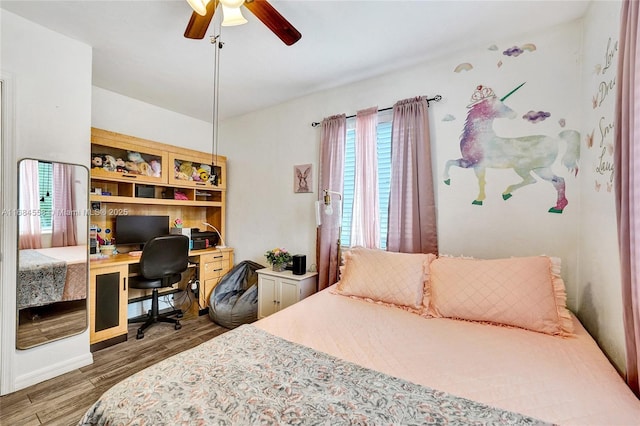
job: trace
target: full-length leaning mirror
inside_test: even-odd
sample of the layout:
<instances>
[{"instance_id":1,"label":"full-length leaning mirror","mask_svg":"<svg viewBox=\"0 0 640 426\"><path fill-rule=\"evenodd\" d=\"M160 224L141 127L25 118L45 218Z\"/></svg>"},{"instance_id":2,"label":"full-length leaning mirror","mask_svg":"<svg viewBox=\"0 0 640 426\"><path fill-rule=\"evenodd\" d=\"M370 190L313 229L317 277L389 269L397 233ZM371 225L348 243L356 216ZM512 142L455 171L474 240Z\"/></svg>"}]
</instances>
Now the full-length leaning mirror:
<instances>
[{"instance_id":1,"label":"full-length leaning mirror","mask_svg":"<svg viewBox=\"0 0 640 426\"><path fill-rule=\"evenodd\" d=\"M88 323L88 215L88 170L85 166L29 159L19 161L17 224L18 228L16 293L17 307L17 322L16 345L17 349L25 349L84 332Z\"/></svg>"}]
</instances>

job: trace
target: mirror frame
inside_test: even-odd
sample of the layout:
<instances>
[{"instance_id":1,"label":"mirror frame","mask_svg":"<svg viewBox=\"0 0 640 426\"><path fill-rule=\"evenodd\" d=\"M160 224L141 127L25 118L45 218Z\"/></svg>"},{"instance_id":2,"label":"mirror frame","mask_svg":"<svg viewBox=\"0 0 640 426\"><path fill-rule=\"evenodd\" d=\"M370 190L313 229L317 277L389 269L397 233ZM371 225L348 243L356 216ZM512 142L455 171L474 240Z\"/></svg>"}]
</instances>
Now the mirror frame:
<instances>
[{"instance_id":1,"label":"mirror frame","mask_svg":"<svg viewBox=\"0 0 640 426\"><path fill-rule=\"evenodd\" d=\"M90 319L90 306L89 302L90 294L90 281L89 228L90 219L89 200L90 171L87 166L80 164L62 162L58 161L33 158L23 158L17 161L17 169L18 175L17 182L16 237L17 235L16 248L16 301L15 305L16 319L16 328L15 347L19 350L25 350L56 341L81 334L88 330ZM54 164L54 163L74 166L78 170L82 170L82 176L74 175L74 181L82 180L81 189L76 196L78 204L72 214L79 218L84 218L83 222L78 221L77 230L84 229L84 239L78 241L79 245L83 241L86 248L85 279L86 296L84 299L84 324L81 329L65 334L55 335L43 342L31 344L21 344L20 339L20 310L18 304L18 283L20 268L20 217L21 203L20 203L22 183L20 177L21 164L28 160Z\"/></svg>"}]
</instances>

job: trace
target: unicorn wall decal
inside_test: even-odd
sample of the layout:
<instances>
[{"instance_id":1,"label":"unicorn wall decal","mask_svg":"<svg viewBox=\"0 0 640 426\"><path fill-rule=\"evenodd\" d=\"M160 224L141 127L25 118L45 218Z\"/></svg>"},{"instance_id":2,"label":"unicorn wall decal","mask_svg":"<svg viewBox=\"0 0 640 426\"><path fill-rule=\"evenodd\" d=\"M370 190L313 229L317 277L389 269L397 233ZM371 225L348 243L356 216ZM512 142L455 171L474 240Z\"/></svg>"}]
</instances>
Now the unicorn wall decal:
<instances>
[{"instance_id":1,"label":"unicorn wall decal","mask_svg":"<svg viewBox=\"0 0 640 426\"><path fill-rule=\"evenodd\" d=\"M449 168L454 165L463 168L473 168L478 181L479 192L472 204L482 205L485 198L486 168L512 169L522 178L521 182L507 187L501 195L504 200L511 198L514 191L522 187L536 182L532 172L542 179L551 183L557 192L556 205L547 210L552 213L562 213L568 203L565 193L565 180L553 172L551 168L558 155L560 142L565 141L568 145L561 163L577 176L578 167L580 136L576 130L566 130L559 133L558 137L535 135L513 138L500 137L493 131L493 120L497 118L516 118L516 113L502 102L524 85L523 83L499 100L489 87L478 86L472 97L460 142L461 158L447 161L444 173L444 183L450 185Z\"/></svg>"}]
</instances>

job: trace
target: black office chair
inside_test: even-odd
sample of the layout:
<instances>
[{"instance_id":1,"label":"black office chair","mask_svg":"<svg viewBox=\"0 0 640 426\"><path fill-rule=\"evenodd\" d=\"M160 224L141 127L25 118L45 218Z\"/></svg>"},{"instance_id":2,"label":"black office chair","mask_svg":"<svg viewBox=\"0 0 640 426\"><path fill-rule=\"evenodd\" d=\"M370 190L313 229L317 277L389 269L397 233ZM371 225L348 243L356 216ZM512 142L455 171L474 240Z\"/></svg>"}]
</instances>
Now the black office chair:
<instances>
[{"instance_id":1,"label":"black office chair","mask_svg":"<svg viewBox=\"0 0 640 426\"><path fill-rule=\"evenodd\" d=\"M146 317L138 320L130 320L131 323L144 322L137 332L136 338L141 340L144 336L144 331L153 324L159 322L173 323L176 330L180 329L181 325L178 319L168 317L173 315L182 316L182 312L178 310L163 314L159 314L158 301L158 289L171 286L181 280L181 273L188 268L189 238L183 235L166 235L152 238L144 245L139 264L140 268L140 275L129 277L129 287L137 289L152 289L152 306Z\"/></svg>"}]
</instances>

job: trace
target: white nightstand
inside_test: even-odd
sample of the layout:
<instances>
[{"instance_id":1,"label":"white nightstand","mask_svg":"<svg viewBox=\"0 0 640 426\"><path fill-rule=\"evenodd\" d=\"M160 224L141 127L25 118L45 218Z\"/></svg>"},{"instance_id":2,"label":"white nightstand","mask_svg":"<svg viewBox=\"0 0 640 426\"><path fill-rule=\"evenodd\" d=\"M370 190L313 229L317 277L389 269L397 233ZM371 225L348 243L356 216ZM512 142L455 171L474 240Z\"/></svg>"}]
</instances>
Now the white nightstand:
<instances>
[{"instance_id":1,"label":"white nightstand","mask_svg":"<svg viewBox=\"0 0 640 426\"><path fill-rule=\"evenodd\" d=\"M295 275L290 271L276 272L269 268L266 268L255 271L258 273L258 320L287 307L303 299L316 292L316 280L317 272L308 272L303 275Z\"/></svg>"}]
</instances>

